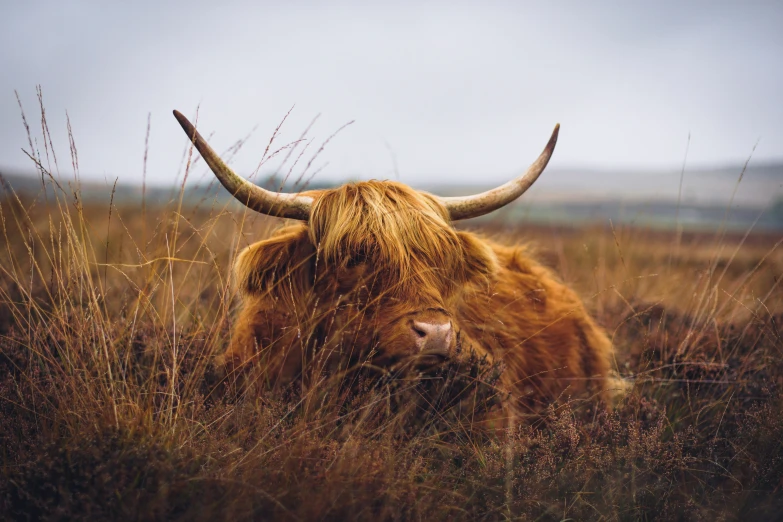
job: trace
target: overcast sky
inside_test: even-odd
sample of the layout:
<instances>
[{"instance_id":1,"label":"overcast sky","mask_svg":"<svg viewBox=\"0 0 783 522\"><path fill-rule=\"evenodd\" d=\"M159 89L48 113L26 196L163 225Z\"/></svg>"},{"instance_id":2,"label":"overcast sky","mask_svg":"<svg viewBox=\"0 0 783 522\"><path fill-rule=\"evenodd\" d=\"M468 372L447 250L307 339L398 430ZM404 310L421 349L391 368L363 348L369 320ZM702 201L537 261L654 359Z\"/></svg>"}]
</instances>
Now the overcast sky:
<instances>
[{"instance_id":1,"label":"overcast sky","mask_svg":"<svg viewBox=\"0 0 783 522\"><path fill-rule=\"evenodd\" d=\"M29 148L14 90L18 91L34 135L42 148L35 85L40 84L61 172L70 173L65 111L70 114L82 175L131 182L141 181L147 115L151 112L148 181L168 183L174 180L187 139L170 113L177 108L190 117L200 105L198 127L220 152L258 126L232 164L245 175L255 169L273 132L290 108L295 106L275 144L279 147L298 138L315 116L321 114L308 136L312 141L296 168L300 171L326 138L348 121L356 120L329 143L307 172L322 169L315 179L394 178L395 164L402 180L410 183L501 181L525 168L537 156L557 121L563 126L552 166L606 168L680 168L690 132L689 166L743 163L758 140L753 162L783 159L783 8L782 2L492 2L387 2L374 6L358 1L327 6L319 2L105 2L101 1L2 1L0 13L0 170L31 167L21 148ZM276 168L282 155L266 164L265 169Z\"/></svg>"}]
</instances>

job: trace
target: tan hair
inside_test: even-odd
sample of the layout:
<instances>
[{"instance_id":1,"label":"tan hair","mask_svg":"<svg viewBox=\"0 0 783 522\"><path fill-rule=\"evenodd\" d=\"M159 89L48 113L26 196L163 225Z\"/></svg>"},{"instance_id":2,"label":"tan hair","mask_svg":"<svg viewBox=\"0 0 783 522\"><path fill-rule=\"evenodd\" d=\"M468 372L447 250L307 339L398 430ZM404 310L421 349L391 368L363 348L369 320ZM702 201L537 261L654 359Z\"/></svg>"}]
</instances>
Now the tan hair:
<instances>
[{"instance_id":1,"label":"tan hair","mask_svg":"<svg viewBox=\"0 0 783 522\"><path fill-rule=\"evenodd\" d=\"M405 185L393 182L370 181L347 184L326 193L314 203L310 219L310 237L327 263L337 264L358 256L370 261L382 261L382 268L402 283L416 284L421 282L418 276L425 270L454 268L455 254L462 254L462 246L456 231L449 224L447 211L437 199L427 194L416 191Z\"/></svg>"}]
</instances>

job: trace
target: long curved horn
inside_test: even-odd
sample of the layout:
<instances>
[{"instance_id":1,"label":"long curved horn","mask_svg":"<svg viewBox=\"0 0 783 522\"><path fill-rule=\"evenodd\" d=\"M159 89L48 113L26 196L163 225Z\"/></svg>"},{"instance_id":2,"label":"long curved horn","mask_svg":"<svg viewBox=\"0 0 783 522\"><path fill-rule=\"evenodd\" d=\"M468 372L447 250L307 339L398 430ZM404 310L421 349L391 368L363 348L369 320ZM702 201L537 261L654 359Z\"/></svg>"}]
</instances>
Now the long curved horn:
<instances>
[{"instance_id":1,"label":"long curved horn","mask_svg":"<svg viewBox=\"0 0 783 522\"><path fill-rule=\"evenodd\" d=\"M173 114L221 184L238 200L249 208L266 215L308 221L314 198L298 194L270 192L246 180L239 176L221 160L217 153L213 150L187 118L178 111L174 109Z\"/></svg>"},{"instance_id":2,"label":"long curved horn","mask_svg":"<svg viewBox=\"0 0 783 522\"><path fill-rule=\"evenodd\" d=\"M510 203L519 197L536 181L547 165L555 148L559 132L560 125L557 124L545 148L538 158L529 168L526 173L500 186L482 193L463 197L439 197L448 210L452 221L476 217L487 214Z\"/></svg>"}]
</instances>

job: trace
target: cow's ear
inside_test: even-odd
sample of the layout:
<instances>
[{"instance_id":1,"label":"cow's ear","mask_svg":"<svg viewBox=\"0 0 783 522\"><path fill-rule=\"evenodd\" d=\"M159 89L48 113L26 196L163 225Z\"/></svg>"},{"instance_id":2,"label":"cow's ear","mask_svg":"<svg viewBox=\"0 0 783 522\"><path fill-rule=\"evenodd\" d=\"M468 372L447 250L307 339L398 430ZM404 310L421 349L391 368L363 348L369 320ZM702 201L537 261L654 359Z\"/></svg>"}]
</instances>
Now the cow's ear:
<instances>
[{"instance_id":1,"label":"cow's ear","mask_svg":"<svg viewBox=\"0 0 783 522\"><path fill-rule=\"evenodd\" d=\"M273 292L284 284L286 291L305 291L312 280L311 274L316 252L308 236L308 228L303 224L287 227L279 230L271 237L253 244L248 247L239 254L234 267L234 275L238 290L243 293L254 295Z\"/></svg>"},{"instance_id":2,"label":"cow's ear","mask_svg":"<svg viewBox=\"0 0 783 522\"><path fill-rule=\"evenodd\" d=\"M463 252L463 258L465 263L464 268L466 279L472 279L478 277L489 278L498 271L498 260L489 242L479 237L472 233L463 231L458 231L458 235L462 244Z\"/></svg>"}]
</instances>

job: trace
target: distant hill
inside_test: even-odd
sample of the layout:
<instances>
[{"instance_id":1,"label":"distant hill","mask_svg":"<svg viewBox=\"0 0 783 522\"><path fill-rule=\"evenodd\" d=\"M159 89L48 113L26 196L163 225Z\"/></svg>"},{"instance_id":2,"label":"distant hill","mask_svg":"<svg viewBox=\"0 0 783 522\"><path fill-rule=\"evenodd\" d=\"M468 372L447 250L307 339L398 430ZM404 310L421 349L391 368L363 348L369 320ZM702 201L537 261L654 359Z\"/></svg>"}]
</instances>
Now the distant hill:
<instances>
[{"instance_id":1,"label":"distant hill","mask_svg":"<svg viewBox=\"0 0 783 522\"><path fill-rule=\"evenodd\" d=\"M81 198L85 201L108 201L114 191L114 202L123 203L136 201L141 202L142 195L149 204L160 204L179 199L180 186L171 185L167 187L153 186L142 187L142 185L118 183L115 188L112 184L87 179L81 181L78 187ZM40 174L21 173L7 173L0 170L0 174L8 185L16 192L43 197L45 189L48 196L53 196L54 188L51 178L44 176L43 181ZM183 202L192 204L208 199L229 200L230 196L215 178L210 182L200 185L191 183L186 186L183 198ZM295 183L270 176L261 179L259 185L270 190L280 190L287 192L304 190ZM73 179L57 179L60 186L69 193L77 186ZM329 188L334 184L310 183L305 189Z\"/></svg>"},{"instance_id":2,"label":"distant hill","mask_svg":"<svg viewBox=\"0 0 783 522\"><path fill-rule=\"evenodd\" d=\"M602 170L567 168L560 168L546 171L525 197L533 201L571 201L580 202L610 199L644 201L677 201L680 188L681 169L655 170ZM704 205L727 204L734 194L734 202L746 205L766 206L783 197L783 162L748 166L738 186L737 182L743 169L742 165L712 168L686 168L682 177L682 188L681 201ZM420 188L445 194L456 195L480 191L490 186L480 182L446 186L434 184Z\"/></svg>"},{"instance_id":3,"label":"distant hill","mask_svg":"<svg viewBox=\"0 0 783 522\"><path fill-rule=\"evenodd\" d=\"M486 218L558 224L613 221L618 224L630 224L668 228L678 225L692 229L709 229L721 225L733 230L746 230L753 225L755 230L783 231L783 163L748 167L739 186L736 182L743 167L685 170L682 195L678 204L680 171L634 172L555 169L546 172L523 198ZM223 203L230 201L230 195L214 180L207 184L187 186L183 198L185 204L211 204L215 201ZM41 175L3 173L3 178L15 191L43 197ZM491 184L455 184L414 184L417 188L445 196L475 193L491 188ZM80 193L83 200L107 203L113 187L103 182L90 181L81 183ZM165 187L147 187L144 198L149 206L179 200L179 187ZM118 184L114 196L116 204L141 202L142 186ZM267 177L259 184L271 190L298 191L294 183L283 183L279 178ZM327 188L335 184L317 183L306 188ZM51 181L47 179L45 184L49 197L53 194ZM73 190L67 181L60 181L67 191ZM734 192L733 204L728 207Z\"/></svg>"}]
</instances>

